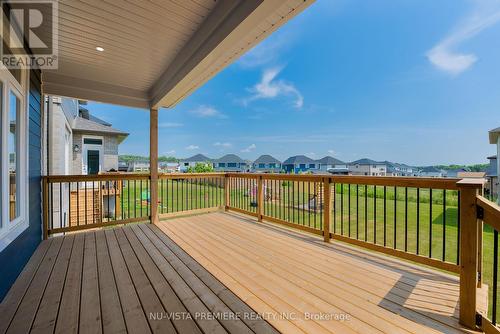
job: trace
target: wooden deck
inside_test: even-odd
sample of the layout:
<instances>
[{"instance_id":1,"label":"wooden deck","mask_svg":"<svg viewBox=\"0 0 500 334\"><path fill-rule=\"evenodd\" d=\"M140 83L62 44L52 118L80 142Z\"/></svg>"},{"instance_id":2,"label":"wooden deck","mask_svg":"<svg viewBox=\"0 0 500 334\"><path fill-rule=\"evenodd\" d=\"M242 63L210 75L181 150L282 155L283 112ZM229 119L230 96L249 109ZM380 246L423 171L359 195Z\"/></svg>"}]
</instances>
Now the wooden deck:
<instances>
[{"instance_id":1,"label":"wooden deck","mask_svg":"<svg viewBox=\"0 0 500 334\"><path fill-rule=\"evenodd\" d=\"M285 333L460 333L465 331L458 323L458 281L455 277L337 243L326 244L318 237L278 227L234 214L218 212L163 221L158 226L142 224L51 238L41 244L0 306L0 333L208 333L274 333L278 331ZM485 295L479 297L485 306Z\"/></svg>"},{"instance_id":2,"label":"wooden deck","mask_svg":"<svg viewBox=\"0 0 500 334\"><path fill-rule=\"evenodd\" d=\"M222 213L206 214L160 222L160 229L258 313L265 315L267 320L281 332L288 333L461 333L467 331L458 324L458 303L459 283L456 277L380 255L371 253L338 243L325 244L321 238L285 229L234 214ZM482 309L486 309L486 296L484 288L478 296Z\"/></svg>"},{"instance_id":3,"label":"wooden deck","mask_svg":"<svg viewBox=\"0 0 500 334\"><path fill-rule=\"evenodd\" d=\"M163 333L276 333L275 329L265 321L257 317L256 313L182 250L156 227L150 224L144 224L51 238L40 245L0 306L0 333Z\"/></svg>"}]
</instances>

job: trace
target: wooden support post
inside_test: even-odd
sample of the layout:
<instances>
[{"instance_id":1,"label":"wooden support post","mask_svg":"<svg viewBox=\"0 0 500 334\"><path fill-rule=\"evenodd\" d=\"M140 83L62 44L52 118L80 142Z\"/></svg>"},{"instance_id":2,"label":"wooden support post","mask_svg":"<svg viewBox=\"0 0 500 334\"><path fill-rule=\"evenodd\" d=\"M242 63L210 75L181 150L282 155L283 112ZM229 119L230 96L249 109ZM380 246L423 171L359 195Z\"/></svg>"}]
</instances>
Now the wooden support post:
<instances>
[{"instance_id":1,"label":"wooden support post","mask_svg":"<svg viewBox=\"0 0 500 334\"><path fill-rule=\"evenodd\" d=\"M331 209L330 204L331 206L331 196L330 179L328 178L324 178L323 180L324 204L323 210L324 214L323 225L323 231L324 241L326 242L330 242L330 227Z\"/></svg>"},{"instance_id":2,"label":"wooden support post","mask_svg":"<svg viewBox=\"0 0 500 334\"><path fill-rule=\"evenodd\" d=\"M229 211L230 201L230 180L228 175L226 174L224 177L224 185L225 203L225 207L224 205L225 211Z\"/></svg>"},{"instance_id":3,"label":"wooden support post","mask_svg":"<svg viewBox=\"0 0 500 334\"><path fill-rule=\"evenodd\" d=\"M49 189L48 180L44 177L42 182L43 196L43 240L47 240L48 236L49 218L49 197L48 192L49 194Z\"/></svg>"},{"instance_id":4,"label":"wooden support post","mask_svg":"<svg viewBox=\"0 0 500 334\"><path fill-rule=\"evenodd\" d=\"M263 185L263 181L262 176L259 176L257 180L257 206L258 222L262 222L264 211L264 200Z\"/></svg>"},{"instance_id":5,"label":"wooden support post","mask_svg":"<svg viewBox=\"0 0 500 334\"><path fill-rule=\"evenodd\" d=\"M158 211L158 109L152 107L150 110L150 188L151 186L150 193L151 215L151 223L158 224L159 220Z\"/></svg>"},{"instance_id":6,"label":"wooden support post","mask_svg":"<svg viewBox=\"0 0 500 334\"><path fill-rule=\"evenodd\" d=\"M459 296L460 310L459 319L461 324L471 329L475 329L476 325L476 309L477 311L476 299L478 280L478 275L479 261L478 257L479 251L479 235L476 197L484 183L481 181L470 179L465 179L457 182L460 192L460 289Z\"/></svg>"}]
</instances>

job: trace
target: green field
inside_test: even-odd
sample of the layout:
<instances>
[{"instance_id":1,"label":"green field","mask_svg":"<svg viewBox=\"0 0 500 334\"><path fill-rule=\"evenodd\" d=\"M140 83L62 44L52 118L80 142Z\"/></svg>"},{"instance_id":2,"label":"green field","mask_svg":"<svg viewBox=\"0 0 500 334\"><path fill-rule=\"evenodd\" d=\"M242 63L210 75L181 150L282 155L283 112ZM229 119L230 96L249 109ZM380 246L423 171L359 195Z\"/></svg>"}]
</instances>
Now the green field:
<instances>
[{"instance_id":1,"label":"green field","mask_svg":"<svg viewBox=\"0 0 500 334\"><path fill-rule=\"evenodd\" d=\"M350 190L348 185L336 185L334 200L332 207L331 231L381 245L392 247L412 253L417 253L417 238L419 254L437 259L453 263L457 263L458 229L458 193L454 191L432 190L432 198L429 189L421 189L418 194L416 188L400 188L386 187L384 200L384 186L361 186L351 185ZM275 188L269 187L264 204L264 214L291 222L322 230L323 215L320 211L316 212L301 209L316 193L313 187L285 182L281 184L274 184ZM209 182L195 183L184 181L164 180L160 183L159 196L160 213L168 213L224 205L224 191L223 184L217 185ZM146 181L141 185L138 181L130 182L124 186L122 200L123 218L149 216L148 194ZM250 211L256 212L256 202L255 185L250 183L233 186L230 192L231 206ZM483 239L483 282L491 287L492 280L493 244L493 231L485 225ZM492 289L489 290L491 302Z\"/></svg>"}]
</instances>

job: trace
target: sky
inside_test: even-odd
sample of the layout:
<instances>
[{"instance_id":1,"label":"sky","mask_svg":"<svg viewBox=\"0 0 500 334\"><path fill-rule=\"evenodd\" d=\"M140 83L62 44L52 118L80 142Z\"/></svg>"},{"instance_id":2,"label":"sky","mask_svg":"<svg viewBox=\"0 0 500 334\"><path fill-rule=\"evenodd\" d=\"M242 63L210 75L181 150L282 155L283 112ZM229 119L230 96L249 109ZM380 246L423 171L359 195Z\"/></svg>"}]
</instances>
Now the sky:
<instances>
[{"instance_id":1,"label":"sky","mask_svg":"<svg viewBox=\"0 0 500 334\"><path fill-rule=\"evenodd\" d=\"M416 165L487 163L486 157L495 153L495 146L488 144L488 130L500 126L500 0L410 0L404 1L382 0L318 0L309 7L172 109L160 109L159 114L159 154L184 158L201 152L214 159L230 152L247 159L254 159L265 153L283 160L292 155L304 154L314 159L330 155L347 162L366 157L376 160L386 160ZM131 134L120 146L120 154L149 155L149 111L90 102L89 108L93 114Z\"/></svg>"}]
</instances>

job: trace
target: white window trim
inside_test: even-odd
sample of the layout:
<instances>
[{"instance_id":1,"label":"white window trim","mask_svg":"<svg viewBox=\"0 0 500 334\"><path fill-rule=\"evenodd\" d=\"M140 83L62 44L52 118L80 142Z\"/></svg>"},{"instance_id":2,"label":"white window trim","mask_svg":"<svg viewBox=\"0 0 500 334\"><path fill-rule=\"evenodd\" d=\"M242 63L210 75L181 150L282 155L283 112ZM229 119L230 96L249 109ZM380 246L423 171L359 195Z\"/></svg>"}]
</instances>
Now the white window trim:
<instances>
[{"instance_id":1,"label":"white window trim","mask_svg":"<svg viewBox=\"0 0 500 334\"><path fill-rule=\"evenodd\" d=\"M0 197L1 210L0 241L0 253L24 231L29 227L29 180L28 176L29 130L29 70L22 70L21 84L19 83L4 65L0 62L0 79L2 82L2 93L3 97L1 107L2 126L7 126L8 120L8 113L10 94L11 89L19 98L20 106L19 144L20 150L19 159L19 188L20 192L18 201L20 206L19 211L19 216L14 221L10 221L9 212L9 182L8 170L9 166L8 151L8 131L2 129L1 133L2 137L0 151L2 163L0 167L0 182L2 195Z\"/></svg>"}]
</instances>

